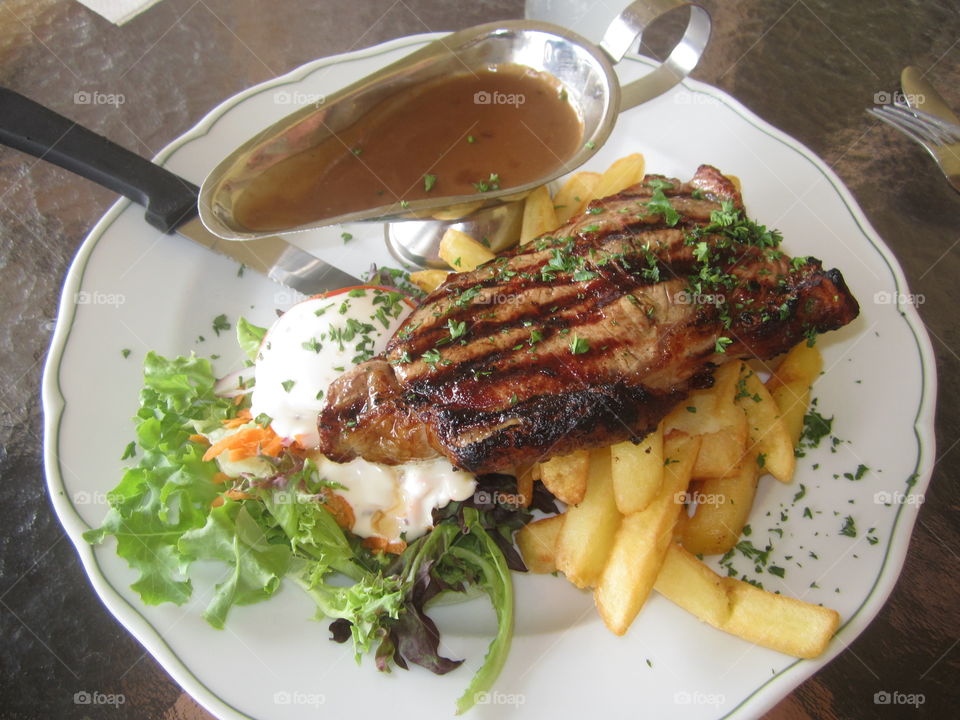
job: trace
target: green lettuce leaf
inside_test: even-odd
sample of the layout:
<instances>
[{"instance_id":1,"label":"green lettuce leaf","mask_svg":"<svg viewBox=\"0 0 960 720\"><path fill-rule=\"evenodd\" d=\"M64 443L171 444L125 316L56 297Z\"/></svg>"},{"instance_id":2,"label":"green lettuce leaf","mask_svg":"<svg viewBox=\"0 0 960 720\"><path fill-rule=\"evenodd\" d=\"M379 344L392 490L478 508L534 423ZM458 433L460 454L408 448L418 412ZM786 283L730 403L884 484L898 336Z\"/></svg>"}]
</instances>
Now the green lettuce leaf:
<instances>
[{"instance_id":1,"label":"green lettuce leaf","mask_svg":"<svg viewBox=\"0 0 960 720\"><path fill-rule=\"evenodd\" d=\"M291 552L288 545L268 542L269 532L254 519L244 502L228 501L210 512L203 527L183 533L178 543L179 552L191 561L199 559L220 560L230 566L231 572L226 581L216 586L215 594L203 615L212 626L222 629L229 609L234 605L252 604L269 598L275 593L290 564Z\"/></svg>"},{"instance_id":2,"label":"green lettuce leaf","mask_svg":"<svg viewBox=\"0 0 960 720\"><path fill-rule=\"evenodd\" d=\"M137 466L127 469L118 485L109 495L110 508L101 526L84 534L84 539L93 544L101 543L109 534L116 538L118 555L141 574L132 587L148 605L168 602L182 604L191 596L191 584L185 573L190 561L179 551L178 542L184 533L203 526L218 491L213 479L218 470L216 463L203 461L204 447L189 440L197 425L218 424L236 410L231 401L216 396L213 390L215 379L208 361L192 356L169 360L151 352L145 358L145 386L142 391L137 419L136 437L143 453Z\"/></svg>"},{"instance_id":3,"label":"green lettuce leaf","mask_svg":"<svg viewBox=\"0 0 960 720\"><path fill-rule=\"evenodd\" d=\"M237 322L236 329L237 340L240 347L247 356L250 361L255 361L263 338L267 332L267 328L256 326L250 323L244 318L240 317Z\"/></svg>"},{"instance_id":4,"label":"green lettuce leaf","mask_svg":"<svg viewBox=\"0 0 960 720\"><path fill-rule=\"evenodd\" d=\"M514 619L514 599L510 570L503 554L494 539L483 529L478 511L468 507L464 512L464 518L467 524L467 534L461 536L465 541L453 545L449 550L454 556L469 563L482 571L483 580L479 583L486 591L496 612L498 623L498 632L491 642L483 663L476 672L470 684L456 704L457 714L465 713L486 693L491 689L505 662L512 642Z\"/></svg>"}]
</instances>

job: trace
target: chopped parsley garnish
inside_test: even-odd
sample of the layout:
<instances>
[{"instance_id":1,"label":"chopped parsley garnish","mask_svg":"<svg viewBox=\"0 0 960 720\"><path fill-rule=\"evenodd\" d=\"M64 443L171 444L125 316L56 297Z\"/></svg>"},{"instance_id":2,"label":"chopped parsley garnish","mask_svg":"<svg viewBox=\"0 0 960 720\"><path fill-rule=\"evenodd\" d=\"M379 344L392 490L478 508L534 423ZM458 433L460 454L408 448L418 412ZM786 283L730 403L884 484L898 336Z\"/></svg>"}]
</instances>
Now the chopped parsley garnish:
<instances>
[{"instance_id":1,"label":"chopped parsley garnish","mask_svg":"<svg viewBox=\"0 0 960 720\"><path fill-rule=\"evenodd\" d=\"M342 232L341 234L341 238L345 244L351 240L352 240L354 236L351 233L347 232Z\"/></svg>"},{"instance_id":2,"label":"chopped parsley garnish","mask_svg":"<svg viewBox=\"0 0 960 720\"><path fill-rule=\"evenodd\" d=\"M857 532L854 519L849 515L844 518L844 523L840 531L840 534L852 538L857 536Z\"/></svg>"},{"instance_id":3,"label":"chopped parsley garnish","mask_svg":"<svg viewBox=\"0 0 960 720\"><path fill-rule=\"evenodd\" d=\"M574 334L570 342L570 350L573 355L583 354L589 351L590 347L588 339L578 337L578 335Z\"/></svg>"},{"instance_id":4,"label":"chopped parsley garnish","mask_svg":"<svg viewBox=\"0 0 960 720\"><path fill-rule=\"evenodd\" d=\"M128 348L122 348L121 353L122 357L125 359L129 357L132 351Z\"/></svg>"},{"instance_id":5,"label":"chopped parsley garnish","mask_svg":"<svg viewBox=\"0 0 960 720\"><path fill-rule=\"evenodd\" d=\"M862 479L869 470L869 468L863 464L859 464L855 472L847 472L843 473L843 477L849 480L853 481L857 481Z\"/></svg>"},{"instance_id":6,"label":"chopped parsley garnish","mask_svg":"<svg viewBox=\"0 0 960 720\"><path fill-rule=\"evenodd\" d=\"M658 187L653 192L650 200L644 204L651 213L662 214L664 221L668 226L676 226L680 219L680 216L664 193L662 189Z\"/></svg>"},{"instance_id":7,"label":"chopped parsley garnish","mask_svg":"<svg viewBox=\"0 0 960 720\"><path fill-rule=\"evenodd\" d=\"M715 345L715 353L725 353L728 346L732 344L733 340L728 337L722 336L717 338Z\"/></svg>"},{"instance_id":8,"label":"chopped parsley garnish","mask_svg":"<svg viewBox=\"0 0 960 720\"><path fill-rule=\"evenodd\" d=\"M480 182L473 183L474 187L480 192L486 192L500 189L499 180L499 174L491 172L486 180L478 181Z\"/></svg>"},{"instance_id":9,"label":"chopped parsley garnish","mask_svg":"<svg viewBox=\"0 0 960 720\"><path fill-rule=\"evenodd\" d=\"M823 438L830 434L832 429L833 417L827 418L823 417L815 408L811 408L810 411L805 414L803 422L803 428L796 452L798 457L803 457L807 449L818 448Z\"/></svg>"},{"instance_id":10,"label":"chopped parsley garnish","mask_svg":"<svg viewBox=\"0 0 960 720\"><path fill-rule=\"evenodd\" d=\"M423 361L429 365L434 366L441 360L441 356L438 350L432 349L423 353L421 357L422 357Z\"/></svg>"},{"instance_id":11,"label":"chopped parsley garnish","mask_svg":"<svg viewBox=\"0 0 960 720\"><path fill-rule=\"evenodd\" d=\"M289 393L295 385L295 380L284 380L281 384L285 392Z\"/></svg>"},{"instance_id":12,"label":"chopped parsley garnish","mask_svg":"<svg viewBox=\"0 0 960 720\"><path fill-rule=\"evenodd\" d=\"M452 319L448 319L447 326L450 340L454 340L461 337L465 336L466 332L466 321L457 321Z\"/></svg>"},{"instance_id":13,"label":"chopped parsley garnish","mask_svg":"<svg viewBox=\"0 0 960 720\"><path fill-rule=\"evenodd\" d=\"M309 341L302 343L302 347L306 350L319 354L322 349L322 344L314 337L309 340Z\"/></svg>"},{"instance_id":14,"label":"chopped parsley garnish","mask_svg":"<svg viewBox=\"0 0 960 720\"><path fill-rule=\"evenodd\" d=\"M219 337L220 331L226 331L231 329L231 324L227 320L227 316L224 314L220 314L213 319L212 328Z\"/></svg>"},{"instance_id":15,"label":"chopped parsley garnish","mask_svg":"<svg viewBox=\"0 0 960 720\"><path fill-rule=\"evenodd\" d=\"M437 176L432 174L426 174L423 176L424 180L424 190L427 192L431 191L435 184L437 180Z\"/></svg>"}]
</instances>

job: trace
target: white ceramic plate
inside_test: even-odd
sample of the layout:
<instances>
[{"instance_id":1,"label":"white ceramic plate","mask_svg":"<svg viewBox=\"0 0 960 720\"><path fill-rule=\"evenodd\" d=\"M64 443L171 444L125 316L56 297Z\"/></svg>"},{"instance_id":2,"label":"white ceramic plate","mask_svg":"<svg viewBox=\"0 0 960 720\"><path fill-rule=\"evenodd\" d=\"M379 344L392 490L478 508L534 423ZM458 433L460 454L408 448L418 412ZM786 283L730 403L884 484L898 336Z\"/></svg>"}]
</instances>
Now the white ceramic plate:
<instances>
[{"instance_id":1,"label":"white ceramic plate","mask_svg":"<svg viewBox=\"0 0 960 720\"><path fill-rule=\"evenodd\" d=\"M833 452L825 446L801 460L793 486L763 480L753 514L751 542L761 547L772 538L771 563L786 569L785 578L757 572L742 556L736 565L769 588L837 608L843 625L823 658L803 662L752 645L702 624L656 595L623 639L606 632L592 607L592 597L553 577L515 577L519 609L513 650L488 704L471 711L476 719L521 711L524 717L587 717L601 706L613 717L704 718L758 716L842 650L875 616L897 579L933 460L934 363L928 339L910 303L901 269L836 176L811 152L757 118L728 95L689 80L664 96L625 114L591 167L599 170L624 153L644 152L649 170L687 179L703 161L741 177L749 211L758 221L782 229L789 253L821 257L827 267L840 267L863 308L859 320L821 340L827 371L814 388L823 414L836 417L834 429L845 441ZM208 564L194 567L194 598L185 606L145 607L129 588L135 574L114 553L113 541L92 549L80 536L106 513L105 495L122 475L121 452L131 437L143 356L151 348L165 354L220 354L215 367L226 374L242 360L230 332L216 338L210 323L220 312L265 324L295 299L293 293L251 273L239 278L235 264L177 237L161 236L144 222L142 209L123 201L113 207L83 243L66 281L44 379L45 459L50 495L102 601L188 692L222 718L383 717L447 718L482 657L495 624L484 600L436 609L448 656L468 658L462 669L440 678L418 668L381 676L368 658L358 667L349 648L328 641L327 623L313 621L311 601L290 585L267 603L232 610L225 631L211 629L200 614L222 569ZM435 36L423 35L316 62L231 98L160 154L158 162L196 182L239 142L292 110L290 102L312 101L416 49ZM351 228L356 239L344 246L338 228L303 237L304 244L358 274L373 261L388 261L379 227ZM646 72L645 63L627 60L617 69L626 80ZM854 539L839 533L846 515L853 517L858 533ZM860 482L842 478L862 463L872 468ZM801 482L807 495L794 503ZM766 531L780 526L782 538Z\"/></svg>"}]
</instances>

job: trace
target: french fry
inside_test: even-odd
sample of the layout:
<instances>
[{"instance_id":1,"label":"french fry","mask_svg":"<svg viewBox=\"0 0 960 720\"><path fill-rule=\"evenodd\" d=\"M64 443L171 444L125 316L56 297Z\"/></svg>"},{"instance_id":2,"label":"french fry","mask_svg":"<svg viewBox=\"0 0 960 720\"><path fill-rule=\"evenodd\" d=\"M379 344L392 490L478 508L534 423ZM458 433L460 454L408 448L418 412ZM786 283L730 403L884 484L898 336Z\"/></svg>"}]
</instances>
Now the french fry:
<instances>
[{"instance_id":1,"label":"french fry","mask_svg":"<svg viewBox=\"0 0 960 720\"><path fill-rule=\"evenodd\" d=\"M584 499L590 470L590 452L586 450L580 450L565 456L555 457L540 465L540 479L548 491L561 501L569 505L576 505Z\"/></svg>"},{"instance_id":2,"label":"french fry","mask_svg":"<svg viewBox=\"0 0 960 720\"><path fill-rule=\"evenodd\" d=\"M839 615L835 610L801 601L791 597L762 590L746 582L724 577L724 583L731 600L731 615L722 629L748 641L795 657L814 658L822 654L839 625Z\"/></svg>"},{"instance_id":3,"label":"french fry","mask_svg":"<svg viewBox=\"0 0 960 720\"><path fill-rule=\"evenodd\" d=\"M451 227L447 229L440 241L438 252L439 256L457 272L463 272L472 270L495 257L493 252L464 232Z\"/></svg>"},{"instance_id":4,"label":"french fry","mask_svg":"<svg viewBox=\"0 0 960 720\"><path fill-rule=\"evenodd\" d=\"M548 189L545 185L535 189L527 196L524 205L521 234L519 242L522 246L535 238L555 228L559 225L553 199L550 196Z\"/></svg>"},{"instance_id":5,"label":"french fry","mask_svg":"<svg viewBox=\"0 0 960 720\"><path fill-rule=\"evenodd\" d=\"M714 373L714 384L712 388L694 391L664 419L664 431L678 430L702 437L702 442L693 473L695 479L730 476L736 474L746 447L748 432L747 420L743 411L734 401L741 363L731 362L720 366Z\"/></svg>"},{"instance_id":6,"label":"french fry","mask_svg":"<svg viewBox=\"0 0 960 720\"><path fill-rule=\"evenodd\" d=\"M797 447L803 428L804 417L809 406L810 392L810 385L805 380L799 379L775 386L771 391L771 395L779 408L782 421L785 427L793 447Z\"/></svg>"},{"instance_id":7,"label":"french fry","mask_svg":"<svg viewBox=\"0 0 960 720\"><path fill-rule=\"evenodd\" d=\"M594 593L594 599L600 615L609 629L617 635L624 634L642 607L654 585L666 552L672 543L673 529L682 508L682 495L686 490L701 440L678 433L666 439L664 451L668 463L664 469L662 486L656 498L645 510L624 517L617 532L610 555Z\"/></svg>"},{"instance_id":8,"label":"french fry","mask_svg":"<svg viewBox=\"0 0 960 720\"><path fill-rule=\"evenodd\" d=\"M620 158L612 163L603 174L590 199L603 198L617 193L641 181L644 177L645 163L643 154L636 153ZM581 206L586 207L589 200Z\"/></svg>"},{"instance_id":9,"label":"french fry","mask_svg":"<svg viewBox=\"0 0 960 720\"><path fill-rule=\"evenodd\" d=\"M745 413L748 426L748 441L744 461L760 456L763 458L763 469L782 482L789 483L792 479L796 464L794 449L795 445L782 418L779 406L754 371L744 364L738 383L738 390L735 400Z\"/></svg>"},{"instance_id":10,"label":"french fry","mask_svg":"<svg viewBox=\"0 0 960 720\"><path fill-rule=\"evenodd\" d=\"M526 525L516 534L516 542L522 557L529 571L533 573L551 573L557 570L556 561L556 547L560 532L564 522L565 514L561 514L537 520Z\"/></svg>"},{"instance_id":11,"label":"french fry","mask_svg":"<svg viewBox=\"0 0 960 720\"><path fill-rule=\"evenodd\" d=\"M768 380L767 386L771 391L778 386L793 381L804 381L807 386L811 386L822 370L823 363L819 348L808 346L806 342L800 342L789 351Z\"/></svg>"},{"instance_id":12,"label":"french fry","mask_svg":"<svg viewBox=\"0 0 960 720\"><path fill-rule=\"evenodd\" d=\"M731 477L705 479L697 488L698 503L693 516L683 522L682 545L693 554L723 554L736 545L752 509L759 473L759 467L755 459L744 458L738 472Z\"/></svg>"},{"instance_id":13,"label":"french fry","mask_svg":"<svg viewBox=\"0 0 960 720\"><path fill-rule=\"evenodd\" d=\"M661 423L655 431L649 434L638 444L627 441L613 445L611 449L612 474L615 497L618 509L622 514L627 515L645 509L656 496L662 484L664 471L663 458L663 427Z\"/></svg>"},{"instance_id":14,"label":"french fry","mask_svg":"<svg viewBox=\"0 0 960 720\"><path fill-rule=\"evenodd\" d=\"M449 274L447 270L433 269L410 272L410 281L422 290L427 293L431 292L441 285Z\"/></svg>"},{"instance_id":15,"label":"french fry","mask_svg":"<svg viewBox=\"0 0 960 720\"><path fill-rule=\"evenodd\" d=\"M785 356L766 384L780 410L780 414L794 447L798 444L803 426L803 419L809 405L810 387L821 372L823 363L821 354L816 347L809 347L805 341L793 347Z\"/></svg>"},{"instance_id":16,"label":"french fry","mask_svg":"<svg viewBox=\"0 0 960 720\"><path fill-rule=\"evenodd\" d=\"M590 452L589 482L582 502L569 508L557 541L556 554L556 566L575 585L581 588L595 586L603 572L621 520L615 504L610 467L610 455L608 447Z\"/></svg>"},{"instance_id":17,"label":"french fry","mask_svg":"<svg viewBox=\"0 0 960 720\"><path fill-rule=\"evenodd\" d=\"M729 618L731 610L728 596L722 578L705 564L697 559L693 554L674 544L668 548L663 564L654 584L655 590L686 611L715 627L722 628Z\"/></svg>"},{"instance_id":18,"label":"french fry","mask_svg":"<svg viewBox=\"0 0 960 720\"><path fill-rule=\"evenodd\" d=\"M717 575L689 552L673 544L668 549L655 589L676 604L711 625L753 643L800 658L813 658L822 654L839 625L839 614L834 610L763 590L743 581Z\"/></svg>"},{"instance_id":19,"label":"french fry","mask_svg":"<svg viewBox=\"0 0 960 720\"><path fill-rule=\"evenodd\" d=\"M571 176L556 194L554 201L558 225L562 225L579 212L594 195L594 191L601 178L600 173L590 172L578 172Z\"/></svg>"},{"instance_id":20,"label":"french fry","mask_svg":"<svg viewBox=\"0 0 960 720\"><path fill-rule=\"evenodd\" d=\"M457 220L465 217L483 206L484 200L477 201L448 207L441 210L435 211L432 214L433 219L440 220Z\"/></svg>"}]
</instances>

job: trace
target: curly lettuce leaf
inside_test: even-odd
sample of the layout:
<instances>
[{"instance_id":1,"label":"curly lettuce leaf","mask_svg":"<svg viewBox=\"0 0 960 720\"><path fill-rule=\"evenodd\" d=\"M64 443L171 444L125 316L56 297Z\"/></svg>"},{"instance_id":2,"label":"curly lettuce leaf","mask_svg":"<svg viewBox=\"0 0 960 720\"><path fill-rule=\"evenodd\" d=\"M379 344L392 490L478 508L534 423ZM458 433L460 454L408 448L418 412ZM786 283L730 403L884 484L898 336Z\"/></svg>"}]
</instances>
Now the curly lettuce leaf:
<instances>
[{"instance_id":1,"label":"curly lettuce leaf","mask_svg":"<svg viewBox=\"0 0 960 720\"><path fill-rule=\"evenodd\" d=\"M216 463L203 461L204 447L189 440L197 425L217 424L236 410L231 401L216 396L213 389L215 380L209 361L191 356L169 360L151 352L146 357L144 365L145 382L137 415L136 437L143 453L137 466L126 470L118 486L109 494L110 509L101 526L84 534L84 539L93 544L101 543L109 534L116 538L118 555L141 574L133 586L146 604L153 605L168 601L181 605L190 597L192 586L185 573L190 561L179 551L178 542L184 533L203 526L219 488L212 480L218 469Z\"/></svg>"},{"instance_id":2,"label":"curly lettuce leaf","mask_svg":"<svg viewBox=\"0 0 960 720\"><path fill-rule=\"evenodd\" d=\"M269 598L275 593L290 564L291 552L288 545L268 542L269 530L261 526L242 502L227 501L222 505L211 510L203 527L183 533L178 543L179 552L190 561L200 559L221 560L232 569L227 579L217 586L213 598L202 615L215 628L222 629L229 609L234 605L252 604Z\"/></svg>"}]
</instances>

